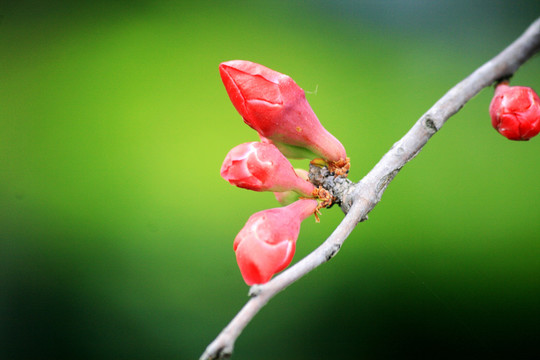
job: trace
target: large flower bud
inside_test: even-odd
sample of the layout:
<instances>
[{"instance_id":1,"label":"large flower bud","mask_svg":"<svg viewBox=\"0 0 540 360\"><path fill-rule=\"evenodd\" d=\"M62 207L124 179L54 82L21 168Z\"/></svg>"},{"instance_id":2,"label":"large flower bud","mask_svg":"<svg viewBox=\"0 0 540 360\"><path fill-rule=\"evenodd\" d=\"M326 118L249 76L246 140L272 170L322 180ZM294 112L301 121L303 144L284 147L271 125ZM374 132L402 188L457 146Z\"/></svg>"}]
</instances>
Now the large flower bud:
<instances>
[{"instance_id":1,"label":"large flower bud","mask_svg":"<svg viewBox=\"0 0 540 360\"><path fill-rule=\"evenodd\" d=\"M491 102L489 110L493 127L502 135L511 140L528 140L537 135L540 131L540 99L533 89L527 87L515 86L511 87L506 83L503 82L496 87L495 94Z\"/></svg>"},{"instance_id":2,"label":"large flower bud","mask_svg":"<svg viewBox=\"0 0 540 360\"><path fill-rule=\"evenodd\" d=\"M252 142L241 144L232 149L227 155L221 167L221 176L226 180L232 184L239 187L256 191L272 191L277 192L294 191L303 196L312 197L312 193L315 188L310 182L299 177L295 172L291 164L274 145L267 143Z\"/></svg>"},{"instance_id":3,"label":"large flower bud","mask_svg":"<svg viewBox=\"0 0 540 360\"><path fill-rule=\"evenodd\" d=\"M236 237L233 246L236 256L237 262L244 280L249 285L267 283L274 274L284 269L289 265L293 258L299 233L301 222L315 212L318 204L317 200L307 199L301 199L285 207L265 210L253 214Z\"/></svg>"},{"instance_id":4,"label":"large flower bud","mask_svg":"<svg viewBox=\"0 0 540 360\"><path fill-rule=\"evenodd\" d=\"M222 79L231 101L246 123L258 132L263 142L268 139L278 147L282 153L291 158L311 158L320 157L330 163L335 163L346 160L346 152L342 144L322 126L306 99L304 91L288 76L252 62L239 60L220 63L219 69Z\"/></svg>"}]
</instances>

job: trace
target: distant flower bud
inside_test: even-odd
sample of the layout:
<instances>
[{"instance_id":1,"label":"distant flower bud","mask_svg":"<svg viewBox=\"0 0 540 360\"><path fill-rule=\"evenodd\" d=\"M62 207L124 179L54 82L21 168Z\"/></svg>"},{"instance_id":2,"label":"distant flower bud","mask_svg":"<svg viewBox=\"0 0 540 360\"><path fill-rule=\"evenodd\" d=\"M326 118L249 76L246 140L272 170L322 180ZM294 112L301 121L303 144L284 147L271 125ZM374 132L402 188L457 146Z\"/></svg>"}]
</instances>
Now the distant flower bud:
<instances>
[{"instance_id":1,"label":"distant flower bud","mask_svg":"<svg viewBox=\"0 0 540 360\"><path fill-rule=\"evenodd\" d=\"M493 127L502 135L511 140L528 140L537 135L540 131L540 100L537 94L531 88L527 87L515 86L511 87L506 83L501 83L496 87L495 94L491 102L489 110Z\"/></svg>"},{"instance_id":2,"label":"distant flower bud","mask_svg":"<svg viewBox=\"0 0 540 360\"><path fill-rule=\"evenodd\" d=\"M290 191L294 191L306 197L311 197L315 186L308 181L298 177L290 163L274 145L265 143L253 142L241 144L232 149L227 155L221 167L221 176L226 180L232 184L239 187L256 191L272 191L277 192Z\"/></svg>"},{"instance_id":3,"label":"distant flower bud","mask_svg":"<svg viewBox=\"0 0 540 360\"><path fill-rule=\"evenodd\" d=\"M320 157L331 163L346 159L346 152L342 144L322 126L306 99L304 92L290 77L253 62L238 60L221 63L219 67L222 80L233 104L248 125L258 132L263 142L267 139L276 145L286 156L296 158L311 158Z\"/></svg>"},{"instance_id":4,"label":"distant flower bud","mask_svg":"<svg viewBox=\"0 0 540 360\"><path fill-rule=\"evenodd\" d=\"M318 202L311 199L301 199L285 207L265 210L254 214L250 217L235 239L233 247L236 254L237 262L244 280L249 285L267 283L274 274L286 268L290 263L294 255L297 240L299 233L301 222L315 212Z\"/></svg>"}]
</instances>

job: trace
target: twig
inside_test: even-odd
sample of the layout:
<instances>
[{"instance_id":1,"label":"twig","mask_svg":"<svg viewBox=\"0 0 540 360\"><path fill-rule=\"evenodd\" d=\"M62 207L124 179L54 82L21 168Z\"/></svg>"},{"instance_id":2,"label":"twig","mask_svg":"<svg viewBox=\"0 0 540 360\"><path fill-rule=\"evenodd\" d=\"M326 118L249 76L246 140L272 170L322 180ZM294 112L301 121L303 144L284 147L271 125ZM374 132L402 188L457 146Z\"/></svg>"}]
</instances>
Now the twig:
<instances>
[{"instance_id":1,"label":"twig","mask_svg":"<svg viewBox=\"0 0 540 360\"><path fill-rule=\"evenodd\" d=\"M512 76L516 70L540 49L540 17L517 39L498 55L479 68L451 89L424 114L403 137L397 142L391 148L368 174L358 184L348 183L348 189L341 189L339 203L346 215L341 223L324 243L300 261L265 284L252 286L248 295L252 297L247 303L218 336L207 348L200 358L201 360L230 358L236 339L251 320L272 297L320 265L331 259L340 249L343 243L359 222L367 218L367 214L377 205L388 185L406 163L415 157L427 142L444 124L450 117L456 113L471 99L484 88L489 86L498 80Z\"/></svg>"}]
</instances>

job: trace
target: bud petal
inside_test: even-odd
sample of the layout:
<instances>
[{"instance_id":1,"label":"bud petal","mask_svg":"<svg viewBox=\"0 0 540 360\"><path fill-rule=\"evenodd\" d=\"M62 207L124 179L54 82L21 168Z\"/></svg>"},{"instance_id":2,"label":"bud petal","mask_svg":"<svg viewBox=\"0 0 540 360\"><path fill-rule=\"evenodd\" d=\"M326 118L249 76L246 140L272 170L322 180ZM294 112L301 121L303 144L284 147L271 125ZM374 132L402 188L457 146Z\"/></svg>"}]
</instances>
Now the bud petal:
<instances>
[{"instance_id":1,"label":"bud petal","mask_svg":"<svg viewBox=\"0 0 540 360\"><path fill-rule=\"evenodd\" d=\"M292 190L306 197L311 197L315 186L308 181L298 177L289 161L285 158L275 146L268 143L251 142L238 145L228 153L221 167L221 176L232 184L239 187L256 191L275 191L280 192Z\"/></svg>"},{"instance_id":2,"label":"bud petal","mask_svg":"<svg viewBox=\"0 0 540 360\"><path fill-rule=\"evenodd\" d=\"M237 262L245 282L249 285L266 283L276 273L287 267L290 263L294 255L297 240L299 233L301 222L315 212L318 202L311 199L301 199L285 207L265 210L252 215L234 240L233 248L236 254Z\"/></svg>"},{"instance_id":3,"label":"bud petal","mask_svg":"<svg viewBox=\"0 0 540 360\"><path fill-rule=\"evenodd\" d=\"M515 86L511 87L504 82L497 85L494 96L491 102L489 110L493 127L502 135L511 140L528 140L537 135L540 131L540 99L533 89L527 87Z\"/></svg>"},{"instance_id":4,"label":"bud petal","mask_svg":"<svg viewBox=\"0 0 540 360\"><path fill-rule=\"evenodd\" d=\"M239 60L221 63L219 67L223 82L232 102L247 124L258 132L260 136L268 139L278 147L286 156L300 158L308 158L321 157L330 162L335 162L346 159L346 152L342 144L322 126L306 99L304 91L288 76L252 62Z\"/></svg>"}]
</instances>

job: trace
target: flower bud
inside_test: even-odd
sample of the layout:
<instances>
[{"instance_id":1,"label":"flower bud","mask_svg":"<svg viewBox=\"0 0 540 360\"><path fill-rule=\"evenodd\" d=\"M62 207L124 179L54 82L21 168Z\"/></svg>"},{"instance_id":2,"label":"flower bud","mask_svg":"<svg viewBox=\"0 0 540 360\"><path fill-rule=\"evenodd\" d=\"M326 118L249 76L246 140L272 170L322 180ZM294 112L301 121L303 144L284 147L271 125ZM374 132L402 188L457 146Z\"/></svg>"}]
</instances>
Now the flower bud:
<instances>
[{"instance_id":1,"label":"flower bud","mask_svg":"<svg viewBox=\"0 0 540 360\"><path fill-rule=\"evenodd\" d=\"M299 233L301 222L315 212L318 202L311 199L301 199L285 207L270 209L258 212L251 216L234 240L233 248L236 254L237 262L244 280L249 285L267 283L274 274L286 268L290 263L294 255L297 240Z\"/></svg>"},{"instance_id":2,"label":"flower bud","mask_svg":"<svg viewBox=\"0 0 540 360\"><path fill-rule=\"evenodd\" d=\"M306 197L312 197L312 193L315 188L313 184L308 181L298 177L290 163L280 152L274 145L266 143L252 142L241 144L232 149L227 155L221 167L221 176L233 185L243 188L258 191L271 191L280 192L292 190Z\"/></svg>"},{"instance_id":3,"label":"flower bud","mask_svg":"<svg viewBox=\"0 0 540 360\"><path fill-rule=\"evenodd\" d=\"M511 140L528 140L537 135L540 131L540 99L536 93L531 88L527 87L515 86L511 87L504 82L497 85L494 96L491 102L489 110L493 127L502 135Z\"/></svg>"},{"instance_id":4,"label":"flower bud","mask_svg":"<svg viewBox=\"0 0 540 360\"><path fill-rule=\"evenodd\" d=\"M294 158L311 158L320 157L329 162L336 162L346 159L346 152L342 144L322 126L306 99L304 92L290 77L253 62L238 60L220 63L219 69L221 77L232 103L248 125L258 132L263 142L265 138L275 144L286 156Z\"/></svg>"},{"instance_id":5,"label":"flower bud","mask_svg":"<svg viewBox=\"0 0 540 360\"><path fill-rule=\"evenodd\" d=\"M301 195L296 192L291 190L292 191L278 192L274 192L275 198L281 205L285 206L290 204L300 199ZM294 169L297 176L304 180L309 182L309 177L307 171L303 169ZM317 190L315 187L313 189ZM312 189L312 195L313 191Z\"/></svg>"}]
</instances>

